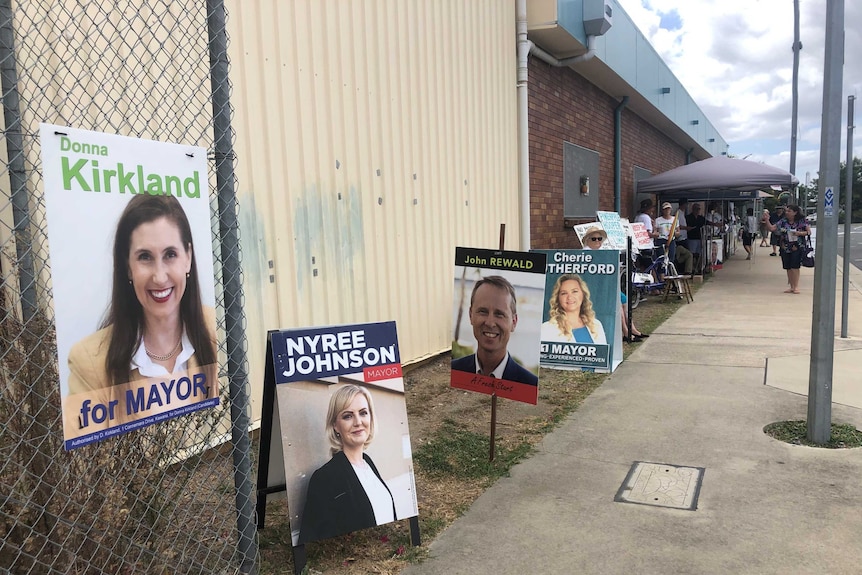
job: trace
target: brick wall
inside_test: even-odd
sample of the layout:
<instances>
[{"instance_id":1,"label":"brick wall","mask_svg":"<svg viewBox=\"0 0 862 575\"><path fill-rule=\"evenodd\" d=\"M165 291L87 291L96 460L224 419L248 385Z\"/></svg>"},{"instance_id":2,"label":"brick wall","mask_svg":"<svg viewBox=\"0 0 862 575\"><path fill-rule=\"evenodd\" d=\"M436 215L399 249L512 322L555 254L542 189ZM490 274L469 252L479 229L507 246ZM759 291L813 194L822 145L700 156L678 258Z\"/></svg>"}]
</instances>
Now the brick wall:
<instances>
[{"instance_id":1,"label":"brick wall","mask_svg":"<svg viewBox=\"0 0 862 575\"><path fill-rule=\"evenodd\" d=\"M567 141L599 153L599 210L614 211L614 111L619 103L571 69L554 67L532 57L529 66L529 134L531 247L538 249L564 249L581 247L571 225L564 225L563 210L563 142ZM621 203L622 217L633 218L635 214L628 213L633 193L633 167L639 166L656 174L684 164L686 151L631 111L623 109L622 118Z\"/></svg>"}]
</instances>

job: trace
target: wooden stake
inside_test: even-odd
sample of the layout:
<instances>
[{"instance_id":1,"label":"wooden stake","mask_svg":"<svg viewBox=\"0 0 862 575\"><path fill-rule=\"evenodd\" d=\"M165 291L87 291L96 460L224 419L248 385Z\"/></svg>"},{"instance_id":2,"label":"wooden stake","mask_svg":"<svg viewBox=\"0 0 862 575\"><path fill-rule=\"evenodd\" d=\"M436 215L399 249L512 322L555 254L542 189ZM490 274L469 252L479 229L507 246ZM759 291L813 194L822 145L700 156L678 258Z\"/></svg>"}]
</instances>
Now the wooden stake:
<instances>
[{"instance_id":1,"label":"wooden stake","mask_svg":"<svg viewBox=\"0 0 862 575\"><path fill-rule=\"evenodd\" d=\"M491 409L490 438L489 461L493 462L495 458L495 441L497 402L497 397L496 393L492 393L491 398ZM504 250L505 236L505 223L500 224L499 248L500 252Z\"/></svg>"}]
</instances>

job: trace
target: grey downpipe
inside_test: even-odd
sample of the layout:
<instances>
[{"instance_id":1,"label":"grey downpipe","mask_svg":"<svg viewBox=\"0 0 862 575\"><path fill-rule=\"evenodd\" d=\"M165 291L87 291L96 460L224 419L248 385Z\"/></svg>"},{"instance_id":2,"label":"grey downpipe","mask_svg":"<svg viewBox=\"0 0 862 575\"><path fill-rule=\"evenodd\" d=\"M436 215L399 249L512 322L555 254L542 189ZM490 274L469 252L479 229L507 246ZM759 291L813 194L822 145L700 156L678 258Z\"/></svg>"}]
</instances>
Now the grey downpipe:
<instances>
[{"instance_id":1,"label":"grey downpipe","mask_svg":"<svg viewBox=\"0 0 862 575\"><path fill-rule=\"evenodd\" d=\"M621 120L622 110L625 108L629 100L629 96L623 96L622 100L614 111L614 201L615 211L621 215Z\"/></svg>"},{"instance_id":2,"label":"grey downpipe","mask_svg":"<svg viewBox=\"0 0 862 575\"><path fill-rule=\"evenodd\" d=\"M529 145L528 116L528 58L533 44L527 39L527 15L526 0L517 0L516 9L517 54L518 62L517 68L518 148L520 223L520 250L527 251L531 246L530 222Z\"/></svg>"},{"instance_id":3,"label":"grey downpipe","mask_svg":"<svg viewBox=\"0 0 862 575\"><path fill-rule=\"evenodd\" d=\"M580 55L560 60L554 57L537 46L531 43L530 48L530 53L534 55L543 61L555 67L565 67L592 59L595 54L596 35L589 35L587 38L587 52Z\"/></svg>"},{"instance_id":4,"label":"grey downpipe","mask_svg":"<svg viewBox=\"0 0 862 575\"><path fill-rule=\"evenodd\" d=\"M851 244L852 228L852 219L853 173L854 169L853 159L854 104L856 97L849 94L847 112L847 128L846 151L844 212L845 216L843 245L842 288L842 308L840 337L848 338L848 318Z\"/></svg>"}]
</instances>

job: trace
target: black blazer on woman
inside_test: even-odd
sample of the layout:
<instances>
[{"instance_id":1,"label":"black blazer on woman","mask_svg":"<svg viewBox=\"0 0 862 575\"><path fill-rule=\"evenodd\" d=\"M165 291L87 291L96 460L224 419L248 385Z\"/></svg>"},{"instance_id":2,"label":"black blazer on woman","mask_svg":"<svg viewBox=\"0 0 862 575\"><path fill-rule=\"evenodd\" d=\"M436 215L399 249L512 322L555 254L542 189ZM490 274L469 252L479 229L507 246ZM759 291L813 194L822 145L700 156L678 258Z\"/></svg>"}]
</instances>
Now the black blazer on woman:
<instances>
[{"instance_id":1,"label":"black blazer on woman","mask_svg":"<svg viewBox=\"0 0 862 575\"><path fill-rule=\"evenodd\" d=\"M325 464L313 473L309 482L305 506L300 529L299 544L332 537L367 528L377 525L372 505L350 463L342 451L339 451ZM371 459L367 454L363 454L364 460L393 497ZM397 518L393 499L393 515Z\"/></svg>"}]
</instances>

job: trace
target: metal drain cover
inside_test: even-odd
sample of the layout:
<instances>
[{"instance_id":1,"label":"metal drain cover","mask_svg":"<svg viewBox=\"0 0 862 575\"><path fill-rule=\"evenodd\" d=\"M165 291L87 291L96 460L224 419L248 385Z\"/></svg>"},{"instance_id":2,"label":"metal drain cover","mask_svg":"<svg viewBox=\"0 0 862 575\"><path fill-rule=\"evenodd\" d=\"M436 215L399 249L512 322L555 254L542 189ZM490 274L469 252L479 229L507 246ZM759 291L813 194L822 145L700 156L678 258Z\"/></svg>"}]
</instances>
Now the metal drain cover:
<instances>
[{"instance_id":1,"label":"metal drain cover","mask_svg":"<svg viewBox=\"0 0 862 575\"><path fill-rule=\"evenodd\" d=\"M615 497L615 501L696 511L698 498L704 472L704 468L688 467L657 463L635 462Z\"/></svg>"}]
</instances>

